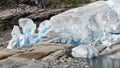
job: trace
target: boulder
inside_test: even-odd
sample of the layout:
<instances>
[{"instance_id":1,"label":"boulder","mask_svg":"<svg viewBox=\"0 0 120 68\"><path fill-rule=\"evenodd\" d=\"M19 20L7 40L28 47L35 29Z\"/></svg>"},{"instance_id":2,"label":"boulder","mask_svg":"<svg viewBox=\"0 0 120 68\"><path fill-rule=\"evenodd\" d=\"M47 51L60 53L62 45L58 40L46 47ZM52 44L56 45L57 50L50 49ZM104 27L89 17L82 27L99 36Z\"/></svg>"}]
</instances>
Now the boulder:
<instances>
[{"instance_id":1,"label":"boulder","mask_svg":"<svg viewBox=\"0 0 120 68\"><path fill-rule=\"evenodd\" d=\"M34 60L39 60L43 61L52 60L58 59L63 56L68 56L69 53L70 55L71 49L74 47L72 45L64 44L49 43L45 43L47 44L42 44L34 46L32 46L32 45L25 48L19 49L9 49L1 48L0 51L0 60L5 59L10 57L13 58L17 58L15 57L20 58L24 58Z\"/></svg>"},{"instance_id":2,"label":"boulder","mask_svg":"<svg viewBox=\"0 0 120 68\"><path fill-rule=\"evenodd\" d=\"M44 44L38 45L28 48L27 47L27 51L23 53L19 53L12 56L10 57L18 57L30 59L35 59L44 61L49 60L53 60L58 58L64 55L66 55L66 52L68 52L68 49L70 51L72 47L71 45L63 44L49 43L48 44Z\"/></svg>"},{"instance_id":3,"label":"boulder","mask_svg":"<svg viewBox=\"0 0 120 68\"><path fill-rule=\"evenodd\" d=\"M81 45L79 46L78 46L72 49L72 53L71 53L73 57L80 58L91 58L98 57L99 56L99 52L94 46L88 45Z\"/></svg>"}]
</instances>

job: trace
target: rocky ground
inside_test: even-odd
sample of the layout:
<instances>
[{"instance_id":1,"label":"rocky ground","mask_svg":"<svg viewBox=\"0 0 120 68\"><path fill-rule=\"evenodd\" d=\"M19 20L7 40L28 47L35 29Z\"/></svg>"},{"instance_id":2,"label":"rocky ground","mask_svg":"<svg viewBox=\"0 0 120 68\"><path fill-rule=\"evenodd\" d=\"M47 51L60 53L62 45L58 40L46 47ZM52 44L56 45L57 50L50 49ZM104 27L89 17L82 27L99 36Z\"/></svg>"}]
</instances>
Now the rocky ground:
<instances>
[{"instance_id":1,"label":"rocky ground","mask_svg":"<svg viewBox=\"0 0 120 68\"><path fill-rule=\"evenodd\" d=\"M46 61L42 62L44 61L32 60L21 58L6 58L8 59L1 60L0 63L0 67L3 68L89 68L89 65L88 67L87 63L85 59L73 59L59 60L53 60L55 61L51 60L50 61Z\"/></svg>"},{"instance_id":2,"label":"rocky ground","mask_svg":"<svg viewBox=\"0 0 120 68\"><path fill-rule=\"evenodd\" d=\"M13 25L18 25L18 19L20 18L27 17L33 19L37 25L41 22L47 19L51 19L49 18L64 11L68 9L69 8L55 8L53 9L49 8L47 9L41 8L37 6L33 6L22 4L21 3L18 7L12 8L0 8L0 68L77 68L84 67L88 68L87 62L83 59L80 59L78 60L72 57L71 58L70 51L72 47L73 49L73 46L64 44L58 44L52 43L44 44L33 46L32 45L25 48L19 49L11 49L13 50L6 49L7 46L10 39L11 39L11 35L10 34L12 30Z\"/></svg>"},{"instance_id":3,"label":"rocky ground","mask_svg":"<svg viewBox=\"0 0 120 68\"><path fill-rule=\"evenodd\" d=\"M42 21L47 20L45 19L50 19L50 17L60 13L68 9L69 8L60 8L50 9L39 8L36 6L24 5L22 4L18 7L9 9L7 8L0 10L0 68L90 68L89 63L88 65L87 59L79 58L75 58L71 56L71 48L72 50L73 46L67 44L63 44L49 43L33 46L33 45L25 47L27 48L17 49L11 49L13 50L6 49L7 46L10 39L11 39L11 35L10 34L12 29L11 29L14 24L18 25L18 19L23 17L27 17L32 19L38 24ZM113 42L116 44L113 44L110 50L103 50L101 53L101 55L103 55L107 54L108 59L109 58L116 59L120 59L120 45L119 41L117 42Z\"/></svg>"},{"instance_id":4,"label":"rocky ground","mask_svg":"<svg viewBox=\"0 0 120 68\"><path fill-rule=\"evenodd\" d=\"M73 46L65 44L47 43L49 44L44 44L33 46L29 46L25 48L21 49L13 49L11 50L4 48L3 47L0 51L0 67L3 68L84 68L82 67L86 68L90 68L89 67L87 64L86 59L78 59L71 57L70 52L71 48L73 48Z\"/></svg>"},{"instance_id":5,"label":"rocky ground","mask_svg":"<svg viewBox=\"0 0 120 68\"><path fill-rule=\"evenodd\" d=\"M5 37L1 40L5 39L4 40L1 46L0 47L0 68L91 68L88 63L87 59L79 58L75 58L71 56L71 50L73 47L72 45L64 44L53 43L49 43L38 45L34 45L28 46L24 48L20 49L11 49L13 50L6 49L6 47L10 38L11 38L10 35L11 30L10 30L3 32L1 31L0 35L2 36L0 37ZM119 42L115 42L115 44L113 44L110 51L106 50L103 50L101 54L103 54L101 55L107 54L108 59L109 58L116 59L120 59L120 46Z\"/></svg>"},{"instance_id":6,"label":"rocky ground","mask_svg":"<svg viewBox=\"0 0 120 68\"><path fill-rule=\"evenodd\" d=\"M73 46L65 44L60 44L52 43L44 44L33 46L32 45L25 48L19 49L11 49L13 50L6 49L6 47L8 43L8 42L11 38L10 34L11 30L6 30L8 31L0 31L1 32L0 35L1 39L0 54L0 68L84 68L82 67L86 68L90 68L89 67L87 63L86 59L80 59L74 58L70 55L71 51L71 48L73 48Z\"/></svg>"},{"instance_id":7,"label":"rocky ground","mask_svg":"<svg viewBox=\"0 0 120 68\"><path fill-rule=\"evenodd\" d=\"M81 59L73 58L70 53L71 53L71 48L73 48L73 46L65 44L60 44L52 43L44 44L33 46L32 45L25 48L19 49L11 49L13 50L6 49L6 47L8 43L8 42L11 38L10 34L11 30L6 30L8 31L1 31L0 35L2 39L1 38L0 54L0 68L89 68L88 64L87 63L86 59Z\"/></svg>"}]
</instances>

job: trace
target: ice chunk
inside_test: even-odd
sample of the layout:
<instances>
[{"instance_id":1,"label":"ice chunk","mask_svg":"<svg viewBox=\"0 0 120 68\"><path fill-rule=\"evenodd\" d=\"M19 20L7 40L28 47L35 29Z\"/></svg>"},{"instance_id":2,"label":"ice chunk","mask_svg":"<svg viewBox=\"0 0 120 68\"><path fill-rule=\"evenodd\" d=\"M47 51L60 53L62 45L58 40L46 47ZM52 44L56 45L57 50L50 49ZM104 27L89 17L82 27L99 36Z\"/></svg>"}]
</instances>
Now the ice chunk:
<instances>
[{"instance_id":1,"label":"ice chunk","mask_svg":"<svg viewBox=\"0 0 120 68\"><path fill-rule=\"evenodd\" d=\"M34 24L34 23L31 19L27 18L23 18L19 19L19 26L22 27L23 34L31 34L31 35L35 33L36 28L36 24Z\"/></svg>"},{"instance_id":2,"label":"ice chunk","mask_svg":"<svg viewBox=\"0 0 120 68\"><path fill-rule=\"evenodd\" d=\"M27 18L23 18L19 19L19 26L23 28L22 29L24 37L24 45L37 44L37 42L34 42L38 40L32 40L34 39L38 37L38 36L35 32L36 28L36 24L34 24L34 23L31 19Z\"/></svg>"},{"instance_id":3,"label":"ice chunk","mask_svg":"<svg viewBox=\"0 0 120 68\"><path fill-rule=\"evenodd\" d=\"M40 42L40 41L37 40L39 39L35 40L38 36L38 34L37 36L35 32L36 28L36 24L34 24L34 23L31 19L27 18L22 18L20 19L19 20L19 25L22 29L22 33L21 34L20 30L18 26L14 26L14 27L11 33L12 37L12 38L9 43L7 48L11 49L15 47L20 48L25 47L27 45L36 44Z\"/></svg>"},{"instance_id":4,"label":"ice chunk","mask_svg":"<svg viewBox=\"0 0 120 68\"><path fill-rule=\"evenodd\" d=\"M14 48L17 44L18 37L12 37L12 38L9 43L7 47L9 49L10 49Z\"/></svg>"},{"instance_id":5,"label":"ice chunk","mask_svg":"<svg viewBox=\"0 0 120 68\"><path fill-rule=\"evenodd\" d=\"M78 46L72 49L72 55L73 57L82 58L89 58L98 57L99 52L98 51L94 46L88 45L82 45Z\"/></svg>"},{"instance_id":6,"label":"ice chunk","mask_svg":"<svg viewBox=\"0 0 120 68\"><path fill-rule=\"evenodd\" d=\"M18 43L19 35L20 37L21 33L20 30L18 26L14 26L12 31L11 34L12 38L9 43L7 47L9 49L11 49L15 47Z\"/></svg>"},{"instance_id":7,"label":"ice chunk","mask_svg":"<svg viewBox=\"0 0 120 68\"><path fill-rule=\"evenodd\" d=\"M17 45L19 45L16 47L21 48L25 45L25 36L24 35L20 35L19 38Z\"/></svg>"},{"instance_id":8,"label":"ice chunk","mask_svg":"<svg viewBox=\"0 0 120 68\"><path fill-rule=\"evenodd\" d=\"M15 25L13 28L12 33L11 31L11 36L17 36L21 35L21 33L19 27Z\"/></svg>"}]
</instances>

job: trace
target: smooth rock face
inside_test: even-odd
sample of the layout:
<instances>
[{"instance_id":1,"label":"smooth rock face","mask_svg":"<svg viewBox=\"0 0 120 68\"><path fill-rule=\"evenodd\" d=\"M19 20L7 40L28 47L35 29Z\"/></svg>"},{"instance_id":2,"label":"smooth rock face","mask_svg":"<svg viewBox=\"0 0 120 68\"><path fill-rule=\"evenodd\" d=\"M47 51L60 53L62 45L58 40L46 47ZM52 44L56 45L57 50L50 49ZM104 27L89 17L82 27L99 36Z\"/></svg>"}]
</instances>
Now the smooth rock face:
<instances>
[{"instance_id":1,"label":"smooth rock face","mask_svg":"<svg viewBox=\"0 0 120 68\"><path fill-rule=\"evenodd\" d=\"M14 55L21 52L12 50L5 49L1 49L0 52L0 60L3 59L4 59L10 56Z\"/></svg>"},{"instance_id":2,"label":"smooth rock face","mask_svg":"<svg viewBox=\"0 0 120 68\"><path fill-rule=\"evenodd\" d=\"M49 60L53 60L58 58L66 54L68 48L69 52L70 51L72 47L71 45L59 44L54 43L51 43L47 44L43 44L34 46L30 48L28 48L26 49L28 50L23 53L19 53L12 56L10 57L18 57L30 59L35 59L44 61Z\"/></svg>"},{"instance_id":3,"label":"smooth rock face","mask_svg":"<svg viewBox=\"0 0 120 68\"><path fill-rule=\"evenodd\" d=\"M22 49L7 49L3 48L5 49L0 49L0 60L5 59L10 57L15 58L19 58L17 57L21 58L24 58L34 60L39 60L44 61L51 60L55 60L63 56L65 56L69 54L70 54L71 50L73 47L72 45L62 44L50 43L46 43L48 44L42 44L34 46L30 46Z\"/></svg>"}]
</instances>

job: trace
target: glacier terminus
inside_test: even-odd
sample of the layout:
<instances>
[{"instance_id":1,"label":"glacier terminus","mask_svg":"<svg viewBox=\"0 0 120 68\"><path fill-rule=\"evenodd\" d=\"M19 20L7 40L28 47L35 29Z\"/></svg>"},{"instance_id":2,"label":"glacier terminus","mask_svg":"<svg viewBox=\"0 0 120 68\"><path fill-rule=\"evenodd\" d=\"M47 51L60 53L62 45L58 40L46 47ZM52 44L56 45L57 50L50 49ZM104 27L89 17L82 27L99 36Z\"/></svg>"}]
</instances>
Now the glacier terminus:
<instances>
[{"instance_id":1,"label":"glacier terminus","mask_svg":"<svg viewBox=\"0 0 120 68\"><path fill-rule=\"evenodd\" d=\"M15 25L11 33L12 38L9 43L7 47L9 49L11 49L15 47L20 48L25 47L29 45L33 45L47 43L58 43L71 44L78 47L73 48L72 51L72 55L75 57L80 57L80 56L84 57L88 57L90 58L94 56L98 56L98 52L97 49L94 48L97 46L104 45L108 47L112 44L112 42L120 40L120 0L109 0L107 1L99 1L92 3L89 4L82 7L79 7L71 9L59 14L52 17L51 18L50 20L46 20L40 23L38 28L37 28L35 23L30 19L28 18L23 18L19 19L19 26L17 26ZM97 41L101 41L100 42L99 44L90 45L95 42ZM35 30L38 30L38 33L35 33ZM90 51L89 54L88 56L88 51ZM22 30L19 29L21 28ZM82 53L80 52L83 51Z\"/></svg>"}]
</instances>

